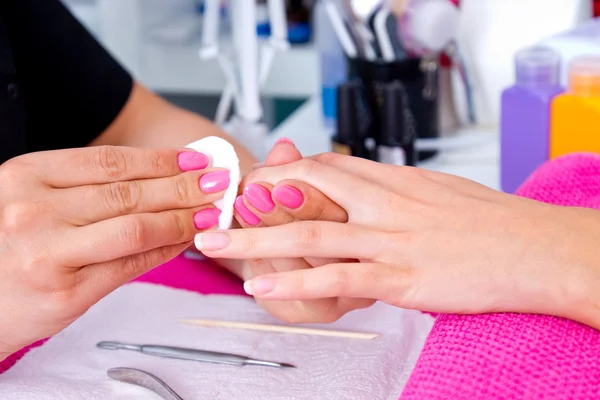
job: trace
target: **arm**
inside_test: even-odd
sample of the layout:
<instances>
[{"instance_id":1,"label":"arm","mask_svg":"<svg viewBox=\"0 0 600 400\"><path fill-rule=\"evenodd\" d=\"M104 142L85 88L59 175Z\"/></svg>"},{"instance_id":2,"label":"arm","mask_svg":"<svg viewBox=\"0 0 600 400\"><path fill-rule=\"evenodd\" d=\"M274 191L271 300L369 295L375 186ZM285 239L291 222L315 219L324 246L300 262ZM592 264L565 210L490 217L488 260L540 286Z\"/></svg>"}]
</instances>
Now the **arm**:
<instances>
[{"instance_id":1,"label":"arm","mask_svg":"<svg viewBox=\"0 0 600 400\"><path fill-rule=\"evenodd\" d=\"M227 139L236 148L243 174L249 172L256 160L250 152L210 121L198 115L170 104L138 83L135 83L130 96L124 108L112 124L98 137L90 144L95 145L108 144L141 147L182 146L206 136L217 136Z\"/></svg>"}]
</instances>

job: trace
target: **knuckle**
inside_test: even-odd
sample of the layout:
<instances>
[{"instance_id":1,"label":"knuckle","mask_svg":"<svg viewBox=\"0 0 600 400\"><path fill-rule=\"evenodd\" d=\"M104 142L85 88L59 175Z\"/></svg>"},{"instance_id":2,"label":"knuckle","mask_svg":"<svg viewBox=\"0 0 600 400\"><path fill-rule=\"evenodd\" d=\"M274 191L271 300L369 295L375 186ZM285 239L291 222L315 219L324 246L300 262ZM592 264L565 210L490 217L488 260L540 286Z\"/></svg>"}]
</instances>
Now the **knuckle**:
<instances>
[{"instance_id":1,"label":"knuckle","mask_svg":"<svg viewBox=\"0 0 600 400\"><path fill-rule=\"evenodd\" d=\"M338 160L343 156L339 154L331 152L324 152L326 153L321 153L314 157L315 160L320 163L327 165L335 165Z\"/></svg>"},{"instance_id":2,"label":"knuckle","mask_svg":"<svg viewBox=\"0 0 600 400\"><path fill-rule=\"evenodd\" d=\"M29 226L29 223L36 220L39 214L39 208L35 203L19 202L15 202L5 205L2 211L2 229L7 233L15 233L20 231L24 227Z\"/></svg>"},{"instance_id":3,"label":"knuckle","mask_svg":"<svg viewBox=\"0 0 600 400\"><path fill-rule=\"evenodd\" d=\"M331 274L331 279L328 283L327 292L329 293L333 293L337 294L342 293L346 293L351 285L351 277L347 270L343 269L338 269Z\"/></svg>"},{"instance_id":4,"label":"knuckle","mask_svg":"<svg viewBox=\"0 0 600 400\"><path fill-rule=\"evenodd\" d=\"M275 270L272 265L268 260L261 258L256 258L258 259L253 259L248 262L248 267L251 272L253 277L263 275L268 273L275 272Z\"/></svg>"},{"instance_id":5,"label":"knuckle","mask_svg":"<svg viewBox=\"0 0 600 400\"><path fill-rule=\"evenodd\" d=\"M23 273L27 276L37 279L39 276L39 272L44 270L48 263L48 258L44 256L37 254L31 253L27 258L27 259L22 262L20 268Z\"/></svg>"},{"instance_id":6,"label":"knuckle","mask_svg":"<svg viewBox=\"0 0 600 400\"><path fill-rule=\"evenodd\" d=\"M92 159L92 168L99 171L108 178L113 179L118 179L127 175L127 168L129 167L127 158L123 151L114 146L99 146L96 151Z\"/></svg>"},{"instance_id":7,"label":"knuckle","mask_svg":"<svg viewBox=\"0 0 600 400\"><path fill-rule=\"evenodd\" d=\"M317 174L321 171L322 165L320 162L310 159L305 158L305 159L298 161L298 165L299 171L301 176L307 177L312 175Z\"/></svg>"},{"instance_id":8,"label":"knuckle","mask_svg":"<svg viewBox=\"0 0 600 400\"><path fill-rule=\"evenodd\" d=\"M147 240L148 227L141 218L132 218L121 225L117 231L120 242L123 243L126 248L132 251L139 251L143 249L147 243L148 239Z\"/></svg>"},{"instance_id":9,"label":"knuckle","mask_svg":"<svg viewBox=\"0 0 600 400\"><path fill-rule=\"evenodd\" d=\"M410 166L400 166L400 175L409 178L414 178L416 179L425 177L425 173L423 169L418 168Z\"/></svg>"},{"instance_id":10,"label":"knuckle","mask_svg":"<svg viewBox=\"0 0 600 400\"><path fill-rule=\"evenodd\" d=\"M324 221L329 220L328 215L329 215L328 210L328 206L326 203L322 201L323 202L319 202L315 209L313 211L313 215L308 219L319 221Z\"/></svg>"},{"instance_id":11,"label":"knuckle","mask_svg":"<svg viewBox=\"0 0 600 400\"><path fill-rule=\"evenodd\" d=\"M183 205L191 203L192 197L192 191L189 179L187 175L180 175L175 179L174 186L175 194L175 198L178 203Z\"/></svg>"},{"instance_id":12,"label":"knuckle","mask_svg":"<svg viewBox=\"0 0 600 400\"><path fill-rule=\"evenodd\" d=\"M244 252L249 252L254 251L257 247L257 241L254 235L244 235L244 237L241 246L241 250Z\"/></svg>"},{"instance_id":13,"label":"knuckle","mask_svg":"<svg viewBox=\"0 0 600 400\"><path fill-rule=\"evenodd\" d=\"M21 161L17 158L9 160L0 166L0 181L4 185L11 185L18 182L21 178L21 171L23 167Z\"/></svg>"},{"instance_id":14,"label":"knuckle","mask_svg":"<svg viewBox=\"0 0 600 400\"><path fill-rule=\"evenodd\" d=\"M133 274L138 270L140 265L144 263L145 258L147 257L145 253L130 255L122 258L121 261L120 271L126 276L129 277Z\"/></svg>"},{"instance_id":15,"label":"knuckle","mask_svg":"<svg viewBox=\"0 0 600 400\"><path fill-rule=\"evenodd\" d=\"M129 181L125 182L115 182L106 185L107 191L105 198L109 208L117 212L130 213L138 209L141 199L141 184L137 181Z\"/></svg>"},{"instance_id":16,"label":"knuckle","mask_svg":"<svg viewBox=\"0 0 600 400\"><path fill-rule=\"evenodd\" d=\"M299 240L299 244L305 248L310 248L320 243L322 236L322 231L319 225L309 223L304 225L300 231Z\"/></svg>"},{"instance_id":17,"label":"knuckle","mask_svg":"<svg viewBox=\"0 0 600 400\"><path fill-rule=\"evenodd\" d=\"M150 156L147 164L151 170L151 173L158 176L164 174L164 171L168 170L172 162L171 158L163 152L159 151L154 153Z\"/></svg>"},{"instance_id":18,"label":"knuckle","mask_svg":"<svg viewBox=\"0 0 600 400\"><path fill-rule=\"evenodd\" d=\"M190 224L186 223L186 221L181 213L172 213L172 219L171 224L173 228L173 238L175 239L175 243L181 243L190 240L194 235L193 231L190 227Z\"/></svg>"}]
</instances>

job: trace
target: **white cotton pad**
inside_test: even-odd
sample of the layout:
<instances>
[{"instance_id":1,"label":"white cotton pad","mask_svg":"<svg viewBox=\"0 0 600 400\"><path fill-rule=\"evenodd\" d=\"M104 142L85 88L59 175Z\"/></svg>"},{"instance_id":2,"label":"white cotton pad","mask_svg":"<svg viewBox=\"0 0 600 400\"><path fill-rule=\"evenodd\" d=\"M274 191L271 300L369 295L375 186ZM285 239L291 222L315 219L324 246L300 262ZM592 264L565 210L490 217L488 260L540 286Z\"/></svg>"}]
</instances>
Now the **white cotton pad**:
<instances>
[{"instance_id":1,"label":"white cotton pad","mask_svg":"<svg viewBox=\"0 0 600 400\"><path fill-rule=\"evenodd\" d=\"M206 155L210 160L208 168L221 168L230 171L230 183L224 194L223 198L218 200L213 203L221 212L219 219L218 228L222 230L230 229L233 219L234 209L234 205L238 192L238 187L241 181L241 173L239 165L239 160L234 148L231 144L222 138L211 136L197 141L190 144L186 147Z\"/></svg>"}]
</instances>

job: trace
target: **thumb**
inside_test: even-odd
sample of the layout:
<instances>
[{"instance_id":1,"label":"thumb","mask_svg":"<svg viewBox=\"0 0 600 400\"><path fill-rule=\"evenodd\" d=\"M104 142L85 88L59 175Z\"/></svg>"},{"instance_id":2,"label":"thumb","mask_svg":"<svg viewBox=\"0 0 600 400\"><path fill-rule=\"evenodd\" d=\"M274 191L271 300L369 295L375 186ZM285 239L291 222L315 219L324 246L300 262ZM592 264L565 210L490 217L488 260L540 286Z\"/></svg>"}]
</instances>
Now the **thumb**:
<instances>
[{"instance_id":1,"label":"thumb","mask_svg":"<svg viewBox=\"0 0 600 400\"><path fill-rule=\"evenodd\" d=\"M254 278L244 283L244 288L247 293L261 299L268 300L290 301L299 300L313 300L338 297L365 298L379 300L387 302L393 297L399 297L404 288L398 286L407 280L401 278L402 270L384 264L372 263L338 263L316 268L265 275Z\"/></svg>"},{"instance_id":2,"label":"thumb","mask_svg":"<svg viewBox=\"0 0 600 400\"><path fill-rule=\"evenodd\" d=\"M280 138L275 144L267 156L264 166L270 167L288 164L292 162L297 161L302 159L302 155L295 146L293 142L289 139L285 138Z\"/></svg>"}]
</instances>

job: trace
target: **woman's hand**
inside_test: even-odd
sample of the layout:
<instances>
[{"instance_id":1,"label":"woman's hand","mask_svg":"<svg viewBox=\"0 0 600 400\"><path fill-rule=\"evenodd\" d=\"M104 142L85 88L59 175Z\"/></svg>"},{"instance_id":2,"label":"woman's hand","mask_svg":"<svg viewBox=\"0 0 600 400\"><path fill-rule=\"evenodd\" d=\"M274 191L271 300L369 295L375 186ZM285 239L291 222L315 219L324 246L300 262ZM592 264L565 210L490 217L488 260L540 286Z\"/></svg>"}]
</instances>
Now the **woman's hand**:
<instances>
[{"instance_id":1,"label":"woman's hand","mask_svg":"<svg viewBox=\"0 0 600 400\"><path fill-rule=\"evenodd\" d=\"M243 228L256 227L278 226L296 221L311 220L346 222L348 218L346 211L317 190L300 181L290 181L285 185L281 185L277 191L272 191L273 185L255 180L262 174L254 172L245 177L243 185L243 194L239 196L236 202L236 219ZM257 298L257 302L274 317L290 323L327 322L335 321L351 310L367 307L373 304L373 300L363 299L339 298L316 299L308 301L276 301ZM245 271L242 275L245 280L270 273L299 270L322 266L330 263L344 261L311 257L306 258L250 259L244 262ZM301 160L302 156L290 140L284 139L277 142L269 154L263 166L271 167Z\"/></svg>"},{"instance_id":2,"label":"woman's hand","mask_svg":"<svg viewBox=\"0 0 600 400\"><path fill-rule=\"evenodd\" d=\"M219 211L208 204L222 196L221 188L228 183L228 171L204 171L209 159L202 154L186 150L171 149L153 150L109 146L35 153L15 158L0 166L0 183L4 189L0 191L0 359L30 343L57 333L71 323L105 295L154 267L174 257L189 245L198 231L216 225Z\"/></svg>"},{"instance_id":3,"label":"woman's hand","mask_svg":"<svg viewBox=\"0 0 600 400\"><path fill-rule=\"evenodd\" d=\"M598 267L597 242L600 235L600 215L597 211L553 206L497 192L468 180L444 174L412 168L384 165L350 157L325 154L286 165L260 170L259 180L280 186L282 180L297 179L306 182L344 208L348 214L348 223L320 222L300 222L274 227L202 234L200 239L205 255L217 257L253 257L267 259L285 257L313 257L359 259L354 263L334 263L323 267L261 276L246 283L247 291L264 300L306 300L335 297L374 298L399 307L446 313L525 312L564 316L600 328L598 313L600 271Z\"/></svg>"}]
</instances>

